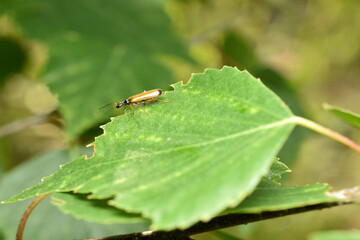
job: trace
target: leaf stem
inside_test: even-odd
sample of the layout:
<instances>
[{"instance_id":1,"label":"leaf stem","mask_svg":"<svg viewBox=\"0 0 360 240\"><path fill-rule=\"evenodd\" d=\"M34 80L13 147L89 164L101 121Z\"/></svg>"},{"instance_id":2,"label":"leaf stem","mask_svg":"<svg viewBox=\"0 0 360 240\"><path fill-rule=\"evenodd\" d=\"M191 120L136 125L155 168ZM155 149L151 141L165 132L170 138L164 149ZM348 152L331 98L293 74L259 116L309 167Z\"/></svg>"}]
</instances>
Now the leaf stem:
<instances>
[{"instance_id":1,"label":"leaf stem","mask_svg":"<svg viewBox=\"0 0 360 240\"><path fill-rule=\"evenodd\" d=\"M38 196L34 200L28 207L24 213L21 220L20 221L17 232L16 236L16 240L22 240L23 236L24 229L26 224L27 220L31 213L34 209L49 193Z\"/></svg>"},{"instance_id":2,"label":"leaf stem","mask_svg":"<svg viewBox=\"0 0 360 240\"><path fill-rule=\"evenodd\" d=\"M359 153L360 153L360 147L359 145L348 138L332 130L314 122L310 120L300 117L296 116L292 118L295 123L301 126L305 127L321 134L341 143Z\"/></svg>"}]
</instances>

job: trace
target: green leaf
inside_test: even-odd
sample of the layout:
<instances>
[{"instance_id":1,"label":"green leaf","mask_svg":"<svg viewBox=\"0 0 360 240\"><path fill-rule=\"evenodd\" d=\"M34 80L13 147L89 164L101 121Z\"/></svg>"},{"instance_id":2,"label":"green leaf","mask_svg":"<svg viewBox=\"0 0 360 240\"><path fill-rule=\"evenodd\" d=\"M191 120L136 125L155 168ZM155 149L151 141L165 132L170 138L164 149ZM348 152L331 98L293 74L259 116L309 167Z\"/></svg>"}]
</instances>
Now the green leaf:
<instances>
[{"instance_id":1,"label":"green leaf","mask_svg":"<svg viewBox=\"0 0 360 240\"><path fill-rule=\"evenodd\" d=\"M302 186L279 186L274 184L270 185L258 186L253 193L248 197L238 206L232 209L227 210L226 213L258 213L266 211L275 211L288 209L323 203L341 202L354 200L351 198L346 199L328 195L330 188L327 184L314 184Z\"/></svg>"},{"instance_id":2,"label":"green leaf","mask_svg":"<svg viewBox=\"0 0 360 240\"><path fill-rule=\"evenodd\" d=\"M359 240L360 238L360 231L358 230L335 230L333 231L327 231L314 233L310 236L309 240Z\"/></svg>"},{"instance_id":3,"label":"green leaf","mask_svg":"<svg viewBox=\"0 0 360 240\"><path fill-rule=\"evenodd\" d=\"M261 57L257 57L255 49L247 39L238 32L233 32L231 31L224 35L223 46L223 50L226 56L225 60L231 65L239 67L241 69L246 69L252 73L256 77L262 79L263 83L278 95L290 108L296 115L302 116L306 115L303 110L296 90L289 80L285 78L282 74L273 69L261 60ZM290 137L291 140L287 141L277 156L290 166L295 159L298 151L301 145L300 143L304 140L307 133L305 129L301 128L295 128Z\"/></svg>"},{"instance_id":4,"label":"green leaf","mask_svg":"<svg viewBox=\"0 0 360 240\"><path fill-rule=\"evenodd\" d=\"M90 199L84 194L60 193L56 193L52 195L53 204L59 207L59 209L65 213L70 214L79 219L83 219L89 221L100 223L120 223L143 222L148 221L137 214L127 213L123 211L108 205L109 199L104 200L100 200ZM285 165L276 158L269 171L262 179L261 185L268 184L280 184L276 181L281 178L281 174L292 171Z\"/></svg>"},{"instance_id":5,"label":"green leaf","mask_svg":"<svg viewBox=\"0 0 360 240\"><path fill-rule=\"evenodd\" d=\"M117 234L122 233L124 234L134 232L147 230L147 224L129 224L114 224L110 225L98 224L76 220L72 216L63 214L54 206L49 202L49 198L45 198L37 207L31 215L26 227L24 235L24 239L50 239L54 240L71 239L78 239L91 238ZM64 164L70 161L70 157L67 151L53 151L41 155L29 160L21 165L17 167L10 172L3 175L0 181L0 198L4 199L20 191L37 183L39 179L57 170L59 164ZM15 239L16 231L21 217L27 207L31 203L31 199L24 201L5 205L1 204L0 207L1 216L0 221L0 239Z\"/></svg>"},{"instance_id":6,"label":"green leaf","mask_svg":"<svg viewBox=\"0 0 360 240\"><path fill-rule=\"evenodd\" d=\"M251 76L248 72L225 66L222 70L209 69L202 74L194 74L189 84L184 86L180 83L174 84L174 91L168 92L160 98L172 102L157 102L145 106L149 116L137 109L135 119L129 110L126 115L113 118L111 123L104 126L104 134L96 139L94 146L96 150L94 157L88 159L81 157L63 166L61 170L47 178L41 183L8 200L7 203L54 191L74 191L80 193L92 193L89 197L100 199L115 197L110 204L128 212L139 213L152 220L152 228L166 230L177 228L186 228L200 220L207 221L229 207L236 206L253 191L263 176L268 172L275 156L287 138L294 126L292 113L283 102L257 79Z\"/></svg>"},{"instance_id":7,"label":"green leaf","mask_svg":"<svg viewBox=\"0 0 360 240\"><path fill-rule=\"evenodd\" d=\"M164 11L163 1L149 1L137 0L133 1L121 0L109 0L105 2L100 0L60 0L17 0L2 0L1 10L10 14L19 22L26 37L42 41L48 46L49 62L43 77L48 84L51 91L57 95L59 99L60 109L65 120L68 133L71 139L77 136L100 121L104 116L100 114L95 115L101 106L110 102L118 102L136 93L156 88L167 86L174 81L171 70L162 63L158 58L165 55L178 58L192 62L183 43L174 33L170 25L171 21Z\"/></svg>"},{"instance_id":8,"label":"green leaf","mask_svg":"<svg viewBox=\"0 0 360 240\"><path fill-rule=\"evenodd\" d=\"M108 205L108 200L89 200L85 194L57 193L56 193L51 196L53 204L59 207L59 209L65 213L70 214L79 219L85 219L85 220L99 223L104 224L115 223L119 223L146 222L147 220L143 218L138 214L127 213L117 208L112 207Z\"/></svg>"},{"instance_id":9,"label":"green leaf","mask_svg":"<svg viewBox=\"0 0 360 240\"><path fill-rule=\"evenodd\" d=\"M267 182L273 184L277 184L279 185L280 183L276 182L281 179L282 175L285 173L291 172L291 171L285 164L280 161L279 162L279 158L276 158L267 174L263 177L262 182Z\"/></svg>"},{"instance_id":10,"label":"green leaf","mask_svg":"<svg viewBox=\"0 0 360 240\"><path fill-rule=\"evenodd\" d=\"M360 129L360 115L344 109L338 108L328 104L325 104L323 105L324 109L325 109L330 112L341 118L341 119L359 129Z\"/></svg>"}]
</instances>

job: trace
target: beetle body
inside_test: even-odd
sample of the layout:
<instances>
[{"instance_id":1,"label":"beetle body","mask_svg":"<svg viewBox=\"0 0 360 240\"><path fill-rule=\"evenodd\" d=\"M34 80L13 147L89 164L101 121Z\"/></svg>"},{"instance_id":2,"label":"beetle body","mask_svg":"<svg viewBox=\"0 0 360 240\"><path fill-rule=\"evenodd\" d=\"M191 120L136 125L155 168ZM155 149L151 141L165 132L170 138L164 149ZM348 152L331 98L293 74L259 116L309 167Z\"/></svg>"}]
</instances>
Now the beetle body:
<instances>
[{"instance_id":1,"label":"beetle body","mask_svg":"<svg viewBox=\"0 0 360 240\"><path fill-rule=\"evenodd\" d=\"M123 105L126 113L126 106L130 106L133 112L134 117L135 116L135 112L131 104L134 104L141 109L148 115L148 114L144 109L140 107L139 103L141 103L149 101L158 101L169 102L167 101L156 99L163 94L163 91L160 89L153 89L155 90L145 91L144 92L130 97L122 102L116 103L111 103L104 106L102 108L106 107L110 105L115 105L115 108L121 108Z\"/></svg>"},{"instance_id":2,"label":"beetle body","mask_svg":"<svg viewBox=\"0 0 360 240\"><path fill-rule=\"evenodd\" d=\"M128 105L131 106L130 104L134 103L137 104L141 102L156 100L157 97L161 96L163 92L162 91L161 89L153 89L155 90L145 91L144 92L130 97L122 102L117 103L116 108L120 108L120 107Z\"/></svg>"},{"instance_id":3,"label":"beetle body","mask_svg":"<svg viewBox=\"0 0 360 240\"><path fill-rule=\"evenodd\" d=\"M149 101L154 99L162 95L163 93L161 89L153 89L155 90L145 91L144 92L133 96L127 99L130 103L134 103L144 101Z\"/></svg>"}]
</instances>

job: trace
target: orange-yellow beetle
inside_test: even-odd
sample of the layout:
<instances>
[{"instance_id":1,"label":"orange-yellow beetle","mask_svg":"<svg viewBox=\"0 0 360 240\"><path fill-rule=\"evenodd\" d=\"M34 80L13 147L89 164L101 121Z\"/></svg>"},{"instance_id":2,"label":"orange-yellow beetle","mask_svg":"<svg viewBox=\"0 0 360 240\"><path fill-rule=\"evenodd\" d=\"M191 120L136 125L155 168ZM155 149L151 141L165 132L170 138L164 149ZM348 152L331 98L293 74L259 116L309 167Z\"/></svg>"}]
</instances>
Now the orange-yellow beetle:
<instances>
[{"instance_id":1,"label":"orange-yellow beetle","mask_svg":"<svg viewBox=\"0 0 360 240\"><path fill-rule=\"evenodd\" d=\"M101 109L106 107L110 105L112 105L116 108L121 108L123 105L126 113L126 106L129 105L133 112L134 117L135 116L135 112L131 104L136 104L136 106L143 110L147 115L149 115L144 109L140 107L139 103L150 101L159 101L168 102L170 101L165 101L157 98L163 94L163 91L160 89L153 89L155 90L144 91L144 92L130 97L122 102L116 103L111 103L104 106L99 109Z\"/></svg>"}]
</instances>

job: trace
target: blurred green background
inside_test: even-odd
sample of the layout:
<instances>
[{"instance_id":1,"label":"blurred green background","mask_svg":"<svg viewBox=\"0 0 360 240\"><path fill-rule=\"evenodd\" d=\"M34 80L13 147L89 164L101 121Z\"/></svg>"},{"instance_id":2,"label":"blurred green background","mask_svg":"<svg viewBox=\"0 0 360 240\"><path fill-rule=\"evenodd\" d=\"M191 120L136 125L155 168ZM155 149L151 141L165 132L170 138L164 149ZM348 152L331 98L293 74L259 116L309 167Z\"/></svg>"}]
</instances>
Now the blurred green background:
<instances>
[{"instance_id":1,"label":"blurred green background","mask_svg":"<svg viewBox=\"0 0 360 240\"><path fill-rule=\"evenodd\" d=\"M169 84L179 81L188 82L192 73L201 72L206 68L220 68L224 65L236 66L241 70L246 69L282 97L295 113L320 123L360 142L360 132L322 109L322 104L327 103L360 113L360 0L300 0L296 1L274 0L221 0L116 1L82 0L77 1L1 0L0 5L0 172L3 180L25 162L48 151L68 149L71 157L78 155L80 148L90 143L102 132L98 125L106 123L115 112L98 113L97 109L108 102L120 101L136 93L155 88L166 89ZM360 183L360 164L358 155L340 144L306 130L296 129L280 154L281 160L287 163L293 171L287 178L286 184L300 184L327 182L336 189L351 187ZM314 231L360 228L360 206L351 205L276 219L229 229L233 233L245 239L299 239L303 239ZM220 239L213 234L202 234L195 239ZM0 233L5 231L0 223ZM86 235L78 237L93 237Z\"/></svg>"}]
</instances>

